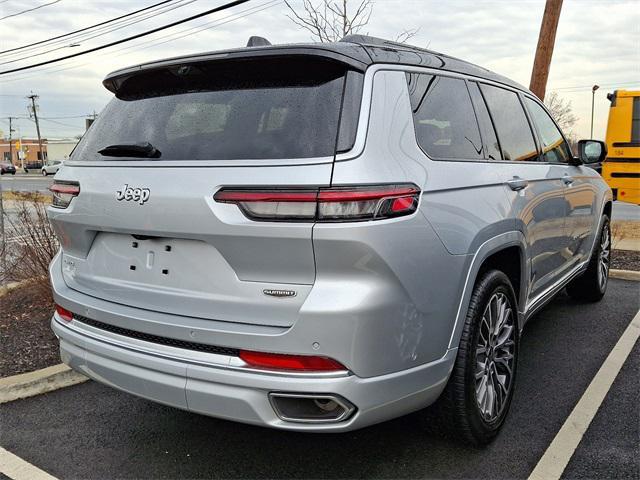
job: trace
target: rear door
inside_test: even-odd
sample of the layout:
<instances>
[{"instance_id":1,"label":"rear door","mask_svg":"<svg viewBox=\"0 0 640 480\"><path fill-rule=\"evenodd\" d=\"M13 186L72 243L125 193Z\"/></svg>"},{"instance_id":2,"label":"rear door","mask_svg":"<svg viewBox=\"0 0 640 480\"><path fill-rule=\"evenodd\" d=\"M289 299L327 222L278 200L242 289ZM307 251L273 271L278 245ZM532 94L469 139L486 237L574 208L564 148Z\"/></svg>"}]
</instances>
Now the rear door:
<instances>
[{"instance_id":1,"label":"rear door","mask_svg":"<svg viewBox=\"0 0 640 480\"><path fill-rule=\"evenodd\" d=\"M570 268L586 260L590 254L597 223L596 219L599 214L596 203L597 197L597 189L593 182L595 173L588 166L576 166L570 164L573 156L571 150L560 130L547 112L536 100L525 96L524 101L536 129L542 150L542 160L548 164L564 170L562 176L567 210L565 223L567 240L566 251L567 268Z\"/></svg>"},{"instance_id":2,"label":"rear door","mask_svg":"<svg viewBox=\"0 0 640 480\"><path fill-rule=\"evenodd\" d=\"M64 279L71 288L96 297L126 305L180 315L258 325L291 326L315 278L311 222L256 222L248 219L237 205L214 202L213 195L222 187L290 186L295 187L329 185L337 138L345 82L357 90L359 83L345 80L357 74L338 62L292 57L286 59L189 65L148 72L127 79L75 150L55 181L79 182L80 193L66 209L50 208L50 218L62 243ZM264 293L277 289L296 293L284 300ZM357 115L347 121L357 122Z\"/></svg>"},{"instance_id":3,"label":"rear door","mask_svg":"<svg viewBox=\"0 0 640 480\"><path fill-rule=\"evenodd\" d=\"M505 184L511 207L510 216L516 220L516 228L523 232L528 246L527 254L530 265L530 273L528 298L533 299L560 278L567 266L565 228L566 205L563 178L565 167L548 164L540 161L540 155L534 134L520 99L520 95L514 91L488 84L480 84L480 89L489 111L491 119L495 128L502 158L498 168Z\"/></svg>"}]
</instances>

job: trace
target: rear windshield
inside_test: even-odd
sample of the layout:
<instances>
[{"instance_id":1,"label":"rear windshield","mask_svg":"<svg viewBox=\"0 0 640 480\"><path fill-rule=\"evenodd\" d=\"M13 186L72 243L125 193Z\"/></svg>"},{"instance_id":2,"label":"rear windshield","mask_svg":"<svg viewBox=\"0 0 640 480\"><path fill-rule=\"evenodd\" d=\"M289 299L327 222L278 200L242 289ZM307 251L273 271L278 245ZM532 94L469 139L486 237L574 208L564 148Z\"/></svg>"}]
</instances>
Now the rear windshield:
<instances>
[{"instance_id":1,"label":"rear windshield","mask_svg":"<svg viewBox=\"0 0 640 480\"><path fill-rule=\"evenodd\" d=\"M289 58L201 64L172 67L135 76L123 83L114 99L106 107L81 141L73 156L73 160L120 160L124 158L98 154L100 150L110 146L149 143L160 152L159 160L208 160L289 159L333 156L336 150L348 150L354 143L361 93L361 73L347 72L344 65L335 62L302 57ZM342 98L346 86L348 90L341 119ZM338 141L337 137L339 124L342 132Z\"/></svg>"}]
</instances>

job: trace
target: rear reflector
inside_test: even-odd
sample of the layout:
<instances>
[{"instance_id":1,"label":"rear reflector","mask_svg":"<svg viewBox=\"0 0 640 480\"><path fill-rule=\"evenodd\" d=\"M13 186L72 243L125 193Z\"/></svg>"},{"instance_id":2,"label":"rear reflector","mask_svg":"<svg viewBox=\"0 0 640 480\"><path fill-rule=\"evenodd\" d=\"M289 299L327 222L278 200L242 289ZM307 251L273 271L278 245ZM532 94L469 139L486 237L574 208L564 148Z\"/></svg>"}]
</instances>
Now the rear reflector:
<instances>
[{"instance_id":1,"label":"rear reflector","mask_svg":"<svg viewBox=\"0 0 640 480\"><path fill-rule=\"evenodd\" d=\"M55 309L58 316L64 321L69 322L73 320L73 313L66 309L58 305L56 305Z\"/></svg>"},{"instance_id":2,"label":"rear reflector","mask_svg":"<svg viewBox=\"0 0 640 480\"><path fill-rule=\"evenodd\" d=\"M396 185L346 186L306 189L272 188L241 189L223 188L214 195L215 202L236 204L249 219L264 221L303 221L334 222L376 220L412 214L417 208L420 192L419 188L413 184L397 184Z\"/></svg>"},{"instance_id":3,"label":"rear reflector","mask_svg":"<svg viewBox=\"0 0 640 480\"><path fill-rule=\"evenodd\" d=\"M241 350L239 356L243 360L251 367L277 370L302 371L343 371L348 370L342 364L330 358L318 356L294 355L260 352Z\"/></svg>"},{"instance_id":4,"label":"rear reflector","mask_svg":"<svg viewBox=\"0 0 640 480\"><path fill-rule=\"evenodd\" d=\"M54 183L49 189L53 194L52 206L59 208L67 208L74 197L79 195L80 191L80 185L76 182L64 182L54 181Z\"/></svg>"}]
</instances>

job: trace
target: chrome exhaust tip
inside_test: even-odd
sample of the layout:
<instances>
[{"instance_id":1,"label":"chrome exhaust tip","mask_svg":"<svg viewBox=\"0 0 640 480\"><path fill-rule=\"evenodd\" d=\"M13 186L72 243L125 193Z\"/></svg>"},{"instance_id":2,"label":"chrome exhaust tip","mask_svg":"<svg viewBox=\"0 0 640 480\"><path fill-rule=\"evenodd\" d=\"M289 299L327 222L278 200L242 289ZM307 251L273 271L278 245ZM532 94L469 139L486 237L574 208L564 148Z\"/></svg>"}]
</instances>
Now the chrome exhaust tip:
<instances>
[{"instance_id":1,"label":"chrome exhaust tip","mask_svg":"<svg viewBox=\"0 0 640 480\"><path fill-rule=\"evenodd\" d=\"M273 392L269 394L269 399L272 406L279 418L287 422L308 423L334 423L343 421L349 418L355 412L356 407L347 400L335 394L317 394Z\"/></svg>"}]
</instances>

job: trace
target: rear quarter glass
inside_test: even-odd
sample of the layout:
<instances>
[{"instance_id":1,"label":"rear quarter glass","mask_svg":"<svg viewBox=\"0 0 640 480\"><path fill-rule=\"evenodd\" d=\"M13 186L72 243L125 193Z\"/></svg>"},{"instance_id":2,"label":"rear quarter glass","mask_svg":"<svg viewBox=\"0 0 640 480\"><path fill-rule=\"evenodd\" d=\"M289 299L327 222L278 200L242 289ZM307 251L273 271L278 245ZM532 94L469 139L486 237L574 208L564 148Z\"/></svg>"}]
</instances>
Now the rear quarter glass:
<instances>
[{"instance_id":1,"label":"rear quarter glass","mask_svg":"<svg viewBox=\"0 0 640 480\"><path fill-rule=\"evenodd\" d=\"M350 149L354 142L362 88L362 75L337 62L299 57L263 60L215 62L150 71L127 80L79 144L73 156L75 161L115 160L97 152L111 145L150 143L160 152L160 160L224 160L312 158L334 156L339 125L341 132L337 149L344 151Z\"/></svg>"}]
</instances>

